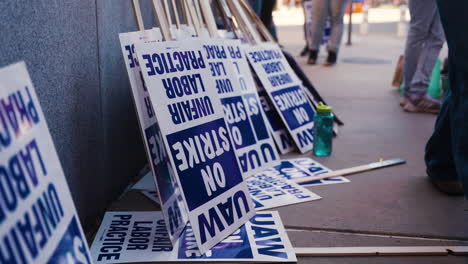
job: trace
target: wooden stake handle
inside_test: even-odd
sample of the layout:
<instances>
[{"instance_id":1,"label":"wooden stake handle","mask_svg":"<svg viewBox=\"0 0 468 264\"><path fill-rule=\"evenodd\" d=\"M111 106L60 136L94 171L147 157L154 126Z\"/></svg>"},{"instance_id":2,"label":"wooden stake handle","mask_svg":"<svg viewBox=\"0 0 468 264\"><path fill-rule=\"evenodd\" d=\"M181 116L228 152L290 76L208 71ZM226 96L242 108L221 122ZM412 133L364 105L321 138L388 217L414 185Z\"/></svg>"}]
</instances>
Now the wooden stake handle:
<instances>
[{"instance_id":1,"label":"wooden stake handle","mask_svg":"<svg viewBox=\"0 0 468 264\"><path fill-rule=\"evenodd\" d=\"M210 37L215 38L219 38L218 30L216 24L216 23L213 12L212 12L210 4L210 0L199 0L200 5L202 13L205 19L208 31L210 35Z\"/></svg>"},{"instance_id":2,"label":"wooden stake handle","mask_svg":"<svg viewBox=\"0 0 468 264\"><path fill-rule=\"evenodd\" d=\"M300 257L337 256L423 256L446 255L452 254L455 255L468 255L468 246L411 246L409 247L321 247L299 248L295 248L296 256Z\"/></svg>"},{"instance_id":3,"label":"wooden stake handle","mask_svg":"<svg viewBox=\"0 0 468 264\"><path fill-rule=\"evenodd\" d=\"M144 24L143 20L140 6L139 1L140 0L134 0L132 1L133 5L133 8L137 22L137 24L139 31L143 31L144 29Z\"/></svg>"},{"instance_id":4,"label":"wooden stake handle","mask_svg":"<svg viewBox=\"0 0 468 264\"><path fill-rule=\"evenodd\" d=\"M300 178L294 179L290 179L293 181L298 184L303 183L332 178L340 176L343 176L360 172L364 172L369 170L373 170L372 169L367 163L367 165L363 165L345 169L338 170L326 173L316 176L311 176Z\"/></svg>"},{"instance_id":5,"label":"wooden stake handle","mask_svg":"<svg viewBox=\"0 0 468 264\"><path fill-rule=\"evenodd\" d=\"M169 24L168 20L164 11L165 10L163 6L162 5L161 0L152 0L154 12L159 23L160 28L163 39L163 40L168 41L172 40L172 37L170 31Z\"/></svg>"}]
</instances>

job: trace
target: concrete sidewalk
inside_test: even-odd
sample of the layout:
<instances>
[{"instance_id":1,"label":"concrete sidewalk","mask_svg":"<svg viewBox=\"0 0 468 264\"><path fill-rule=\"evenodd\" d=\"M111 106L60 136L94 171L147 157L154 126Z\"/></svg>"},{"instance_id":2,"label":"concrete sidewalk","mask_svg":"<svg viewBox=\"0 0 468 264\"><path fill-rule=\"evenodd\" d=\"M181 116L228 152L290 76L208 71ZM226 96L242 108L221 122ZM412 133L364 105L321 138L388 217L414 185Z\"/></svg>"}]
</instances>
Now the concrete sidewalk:
<instances>
[{"instance_id":1,"label":"concrete sidewalk","mask_svg":"<svg viewBox=\"0 0 468 264\"><path fill-rule=\"evenodd\" d=\"M423 158L425 144L431 134L436 116L423 114L411 114L403 112L398 103L398 91L390 85L397 58L403 52L404 40L388 34L372 34L365 37L353 36L353 45L349 47L343 45L339 57L339 63L331 68L320 65L325 59L325 50L319 60L319 65L310 66L305 63L306 58L297 58L314 84L346 125L341 127L338 138L334 142L334 150L332 156L327 158L312 157L332 169L339 169L368 163L383 158L405 158L408 164L350 176L352 183L312 187L310 189L323 197L321 201L306 203L280 208L279 212L288 229L290 238L296 247L384 246L451 245L468 245L468 203L462 198L445 196L434 189L426 178ZM299 263L468 263L468 258L463 257L445 256L447 257L370 257L300 258ZM304 45L302 28L298 26L284 26L278 28L280 43L293 53L298 54Z\"/></svg>"}]
</instances>

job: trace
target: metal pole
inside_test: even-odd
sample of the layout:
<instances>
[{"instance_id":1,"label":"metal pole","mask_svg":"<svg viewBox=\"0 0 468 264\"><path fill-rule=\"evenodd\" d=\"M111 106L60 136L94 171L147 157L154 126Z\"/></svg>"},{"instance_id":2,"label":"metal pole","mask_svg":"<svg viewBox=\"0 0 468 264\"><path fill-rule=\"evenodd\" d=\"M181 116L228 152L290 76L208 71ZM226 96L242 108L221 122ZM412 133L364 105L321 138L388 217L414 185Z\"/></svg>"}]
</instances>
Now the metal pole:
<instances>
[{"instance_id":1,"label":"metal pole","mask_svg":"<svg viewBox=\"0 0 468 264\"><path fill-rule=\"evenodd\" d=\"M348 37L346 45L350 46L351 45L352 45L351 39L352 31L352 22L353 4L353 0L350 1L349 9L349 13L348 28Z\"/></svg>"}]
</instances>

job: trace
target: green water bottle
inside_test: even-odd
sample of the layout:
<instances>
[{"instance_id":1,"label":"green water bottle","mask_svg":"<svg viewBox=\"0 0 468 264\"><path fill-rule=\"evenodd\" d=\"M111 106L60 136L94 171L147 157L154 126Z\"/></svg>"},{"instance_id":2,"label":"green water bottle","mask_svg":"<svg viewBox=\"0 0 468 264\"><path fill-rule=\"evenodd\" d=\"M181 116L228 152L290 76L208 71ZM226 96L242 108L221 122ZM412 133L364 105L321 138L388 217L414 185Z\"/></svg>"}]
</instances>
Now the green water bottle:
<instances>
[{"instance_id":1,"label":"green water bottle","mask_svg":"<svg viewBox=\"0 0 468 264\"><path fill-rule=\"evenodd\" d=\"M333 129L334 116L332 113L332 108L320 102L317 107L317 113L314 118L314 139L313 152L315 156L329 156L332 151L332 142L333 134L332 127Z\"/></svg>"}]
</instances>

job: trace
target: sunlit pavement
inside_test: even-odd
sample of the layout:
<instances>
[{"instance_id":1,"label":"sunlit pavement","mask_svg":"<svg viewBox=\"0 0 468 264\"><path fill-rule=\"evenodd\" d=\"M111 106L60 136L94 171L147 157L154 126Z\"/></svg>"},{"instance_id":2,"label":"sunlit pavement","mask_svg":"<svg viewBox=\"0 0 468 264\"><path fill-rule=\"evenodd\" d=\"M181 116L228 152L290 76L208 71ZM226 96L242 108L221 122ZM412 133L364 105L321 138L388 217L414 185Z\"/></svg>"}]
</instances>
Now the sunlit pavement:
<instances>
[{"instance_id":1,"label":"sunlit pavement","mask_svg":"<svg viewBox=\"0 0 468 264\"><path fill-rule=\"evenodd\" d=\"M445 196L434 189L427 179L423 162L424 148L434 126L435 115L404 113L398 103L399 96L397 90L390 86L397 58L403 52L404 38L398 38L392 29L396 27L396 22L388 22L387 29L380 32L373 31L367 36L353 35L351 47L343 44L336 67L325 67L321 65L326 55L323 49L317 66L308 66L305 58L296 57L316 87L345 123L334 142L333 156L316 159L332 169L340 169L376 161L380 158L405 158L408 164L350 176L351 183L308 188L324 197L321 201L299 204L279 209L282 218L289 230L289 236L296 247L383 246L454 245L468 245L468 205L463 198ZM299 263L468 263L468 258L449 256L437 257L368 257L324 258L300 258ZM280 42L286 49L297 55L304 46L302 22L295 25L282 25L278 27ZM277 19L288 21L286 17ZM305 155L314 158L310 153ZM354 32L358 32L357 24Z\"/></svg>"}]
</instances>

